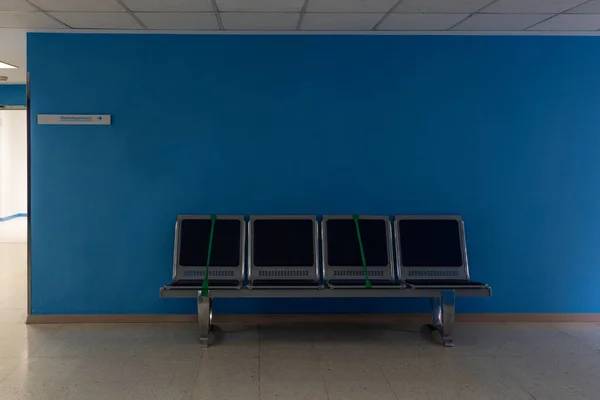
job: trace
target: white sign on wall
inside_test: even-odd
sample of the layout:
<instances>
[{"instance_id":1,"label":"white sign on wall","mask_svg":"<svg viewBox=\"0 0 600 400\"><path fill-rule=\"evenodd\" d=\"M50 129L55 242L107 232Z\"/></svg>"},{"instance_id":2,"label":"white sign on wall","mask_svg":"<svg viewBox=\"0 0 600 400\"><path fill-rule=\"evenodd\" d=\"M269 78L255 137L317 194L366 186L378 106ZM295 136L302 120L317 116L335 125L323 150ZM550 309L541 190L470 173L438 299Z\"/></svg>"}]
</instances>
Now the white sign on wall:
<instances>
[{"instance_id":1,"label":"white sign on wall","mask_svg":"<svg viewBox=\"0 0 600 400\"><path fill-rule=\"evenodd\" d=\"M91 114L78 115L45 114L44 114L37 114L37 123L41 125L111 125L111 115L89 115Z\"/></svg>"}]
</instances>

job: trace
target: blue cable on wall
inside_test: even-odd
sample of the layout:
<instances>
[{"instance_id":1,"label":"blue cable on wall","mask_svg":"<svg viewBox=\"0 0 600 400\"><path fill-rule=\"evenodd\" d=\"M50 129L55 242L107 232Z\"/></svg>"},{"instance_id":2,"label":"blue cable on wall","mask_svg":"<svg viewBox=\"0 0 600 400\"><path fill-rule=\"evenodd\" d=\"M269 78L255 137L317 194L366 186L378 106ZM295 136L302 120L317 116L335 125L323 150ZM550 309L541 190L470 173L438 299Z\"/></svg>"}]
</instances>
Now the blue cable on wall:
<instances>
[{"instance_id":1,"label":"blue cable on wall","mask_svg":"<svg viewBox=\"0 0 600 400\"><path fill-rule=\"evenodd\" d=\"M27 213L19 213L11 215L10 215L6 217L0 217L0 222L5 222L14 219L22 217L27 217Z\"/></svg>"}]
</instances>

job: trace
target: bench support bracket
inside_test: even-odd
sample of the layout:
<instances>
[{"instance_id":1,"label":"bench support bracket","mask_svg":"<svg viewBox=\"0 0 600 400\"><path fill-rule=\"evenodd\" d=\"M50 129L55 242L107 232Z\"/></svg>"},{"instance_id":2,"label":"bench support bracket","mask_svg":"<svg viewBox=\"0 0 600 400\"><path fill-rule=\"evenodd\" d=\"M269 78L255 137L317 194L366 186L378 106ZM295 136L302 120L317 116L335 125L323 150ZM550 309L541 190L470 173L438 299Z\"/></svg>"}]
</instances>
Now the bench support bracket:
<instances>
[{"instance_id":1,"label":"bench support bracket","mask_svg":"<svg viewBox=\"0 0 600 400\"><path fill-rule=\"evenodd\" d=\"M432 297L431 302L433 321L432 328L441 335L442 342L445 347L454 347L453 336L455 313L455 294L454 290L442 290L442 297Z\"/></svg>"},{"instance_id":2,"label":"bench support bracket","mask_svg":"<svg viewBox=\"0 0 600 400\"><path fill-rule=\"evenodd\" d=\"M201 295L201 291L198 291L197 297L198 313L199 340L201 347L208 347L209 335L210 330L212 321L212 300L209 292L209 296L205 297Z\"/></svg>"}]
</instances>

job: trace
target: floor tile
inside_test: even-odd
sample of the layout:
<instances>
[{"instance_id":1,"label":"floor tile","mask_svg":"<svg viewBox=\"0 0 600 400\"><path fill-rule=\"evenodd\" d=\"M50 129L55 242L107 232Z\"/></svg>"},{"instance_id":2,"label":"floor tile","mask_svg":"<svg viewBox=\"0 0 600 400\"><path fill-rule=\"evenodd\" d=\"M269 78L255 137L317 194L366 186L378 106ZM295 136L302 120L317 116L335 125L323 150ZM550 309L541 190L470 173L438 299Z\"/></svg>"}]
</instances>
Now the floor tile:
<instances>
[{"instance_id":1,"label":"floor tile","mask_svg":"<svg viewBox=\"0 0 600 400\"><path fill-rule=\"evenodd\" d=\"M261 357L260 362L260 400L284 399L288 400L325 400L328 398L323 379L319 367L319 363L316 356L310 354L306 356L299 356L294 358L280 357Z\"/></svg>"},{"instance_id":2,"label":"floor tile","mask_svg":"<svg viewBox=\"0 0 600 400\"><path fill-rule=\"evenodd\" d=\"M304 329L302 326L294 324L288 324L280 326L270 326L260 327L260 357L293 357L300 356L315 355L314 340L315 336L314 331Z\"/></svg>"},{"instance_id":3,"label":"floor tile","mask_svg":"<svg viewBox=\"0 0 600 400\"><path fill-rule=\"evenodd\" d=\"M353 358L358 357L362 358L377 357L417 357L422 350L423 346L440 347L432 343L426 343L422 338L419 327L408 325L375 326L371 325L356 327L350 326L343 326L324 332L322 336L314 341L315 350L318 355L326 358L331 357L338 358L342 357Z\"/></svg>"},{"instance_id":4,"label":"floor tile","mask_svg":"<svg viewBox=\"0 0 600 400\"><path fill-rule=\"evenodd\" d=\"M31 355L40 358L54 357L109 358L114 357L179 358L201 357L204 350L199 344L195 335L190 332L183 332L179 335L175 334L167 335L168 330L164 329L164 335L155 335L155 327L149 326L145 328L149 331L142 334L144 327L132 328L121 327L115 323L112 328L105 326L98 326L98 332L94 330L93 324L88 324L92 326L84 328L80 327L74 328L66 326L60 329L54 334L49 336L47 345L40 348Z\"/></svg>"},{"instance_id":5,"label":"floor tile","mask_svg":"<svg viewBox=\"0 0 600 400\"><path fill-rule=\"evenodd\" d=\"M0 360L3 358L26 358L35 353L38 349L42 347L42 344L46 342L46 340L27 337L17 337L15 338L8 338L0 339Z\"/></svg>"},{"instance_id":6,"label":"floor tile","mask_svg":"<svg viewBox=\"0 0 600 400\"><path fill-rule=\"evenodd\" d=\"M0 361L0 382L4 381L10 375L18 368L21 363L25 362L25 360L18 358L2 358Z\"/></svg>"},{"instance_id":7,"label":"floor tile","mask_svg":"<svg viewBox=\"0 0 600 400\"><path fill-rule=\"evenodd\" d=\"M142 366L142 374L144 380L167 380L175 384L179 383L183 384L194 383L197 378L201 366L202 356L198 357L186 358L167 358L163 359L153 358L144 359Z\"/></svg>"},{"instance_id":8,"label":"floor tile","mask_svg":"<svg viewBox=\"0 0 600 400\"><path fill-rule=\"evenodd\" d=\"M558 357L551 355L539 355L535 357L514 357L501 361L508 366L507 370L515 381L517 382L537 400L563 400L580 399L592 400L597 399L600 392L600 356L593 352L586 356L565 354Z\"/></svg>"},{"instance_id":9,"label":"floor tile","mask_svg":"<svg viewBox=\"0 0 600 400\"><path fill-rule=\"evenodd\" d=\"M150 339L154 338L162 340L168 339L183 343L197 343L197 324L193 323L123 323L119 324L99 323L90 323L88 324L66 324L62 326L59 333L62 338L88 339L96 339L100 338L107 339L120 339L124 337L139 339Z\"/></svg>"},{"instance_id":10,"label":"floor tile","mask_svg":"<svg viewBox=\"0 0 600 400\"><path fill-rule=\"evenodd\" d=\"M587 345L596 351L600 351L600 324L596 323L562 323L553 325L562 332L577 339L581 342Z\"/></svg>"},{"instance_id":11,"label":"floor tile","mask_svg":"<svg viewBox=\"0 0 600 400\"><path fill-rule=\"evenodd\" d=\"M487 324L463 323L456 326L454 336L455 348L447 349L441 346L427 346L424 355L438 356L446 353L450 350L454 353L467 356L494 356L498 355L531 356L546 354L585 354L589 351L588 347L579 341L556 329L550 324L518 324L495 323ZM560 348L557 343L561 344Z\"/></svg>"},{"instance_id":12,"label":"floor tile","mask_svg":"<svg viewBox=\"0 0 600 400\"><path fill-rule=\"evenodd\" d=\"M130 386L129 391L125 400L193 400L194 383L190 383L174 382L167 379L155 379L153 380L144 380L136 382Z\"/></svg>"},{"instance_id":13,"label":"floor tile","mask_svg":"<svg viewBox=\"0 0 600 400\"><path fill-rule=\"evenodd\" d=\"M329 400L369 400L373 399L384 400L395 400L396 397L386 377L375 358L330 358L319 356L320 369L323 376Z\"/></svg>"},{"instance_id":14,"label":"floor tile","mask_svg":"<svg viewBox=\"0 0 600 400\"><path fill-rule=\"evenodd\" d=\"M205 351L205 357L210 357L211 359L239 357L242 358L259 357L259 331L257 326L233 325L216 326L211 333L210 345ZM197 335L194 335L195 340L197 340Z\"/></svg>"},{"instance_id":15,"label":"floor tile","mask_svg":"<svg viewBox=\"0 0 600 400\"><path fill-rule=\"evenodd\" d=\"M75 378L75 374L81 367L82 363L82 359L56 358L40 359L32 358L24 360L6 379L23 381L34 380L38 381L67 380Z\"/></svg>"},{"instance_id":16,"label":"floor tile","mask_svg":"<svg viewBox=\"0 0 600 400\"><path fill-rule=\"evenodd\" d=\"M25 323L26 317L27 315L25 310L6 309L2 309L0 312L0 324L11 323Z\"/></svg>"},{"instance_id":17,"label":"floor tile","mask_svg":"<svg viewBox=\"0 0 600 400\"><path fill-rule=\"evenodd\" d=\"M8 246L24 246L27 239L27 218L23 217L19 217L8 221L0 222L0 244Z\"/></svg>"},{"instance_id":18,"label":"floor tile","mask_svg":"<svg viewBox=\"0 0 600 400\"><path fill-rule=\"evenodd\" d=\"M31 357L38 358L61 358L65 357L72 358L115 358L132 357L136 355L134 350L124 342L120 342L116 340L108 341L98 340L94 341L90 340L74 339L64 339L53 336L48 339L44 346L40 346L31 353Z\"/></svg>"},{"instance_id":19,"label":"floor tile","mask_svg":"<svg viewBox=\"0 0 600 400\"><path fill-rule=\"evenodd\" d=\"M9 380L7 379L0 383L0 393L2 400L46 400L67 399L69 391L69 384L65 382L53 381L27 380Z\"/></svg>"},{"instance_id":20,"label":"floor tile","mask_svg":"<svg viewBox=\"0 0 600 400\"><path fill-rule=\"evenodd\" d=\"M167 358L163 359L155 357L150 358L146 358L122 356L116 356L109 358L79 358L71 359L78 361L78 369L72 374L72 379L76 381L93 381L100 380L108 382L127 381L132 382L142 380L148 381L155 380L160 380L184 384L192 384L196 379L202 358ZM54 360L52 358L39 360Z\"/></svg>"},{"instance_id":21,"label":"floor tile","mask_svg":"<svg viewBox=\"0 0 600 400\"><path fill-rule=\"evenodd\" d=\"M502 400L506 399L521 400L531 400L529 393L517 382L510 375L506 370L507 366L503 365L493 358L489 357L463 357L458 355L439 358L425 357L408 360L396 360L388 359L380 360L383 369L398 398L421 399L437 399Z\"/></svg>"},{"instance_id":22,"label":"floor tile","mask_svg":"<svg viewBox=\"0 0 600 400\"><path fill-rule=\"evenodd\" d=\"M250 400L259 399L259 358L255 357L246 358L242 357L228 358L221 358L210 360L206 357L203 357L201 366L198 375L193 394L193 400Z\"/></svg>"},{"instance_id":23,"label":"floor tile","mask_svg":"<svg viewBox=\"0 0 600 400\"><path fill-rule=\"evenodd\" d=\"M130 382L136 381L145 378L144 373L144 360L129 356L116 356L107 357L97 357L73 358L79 361L79 365L77 370L73 376L73 380L77 382L103 381L104 382L117 382L121 381ZM48 358L50 361L52 358Z\"/></svg>"},{"instance_id":24,"label":"floor tile","mask_svg":"<svg viewBox=\"0 0 600 400\"><path fill-rule=\"evenodd\" d=\"M168 358L173 359L194 357L201 358L206 350L201 347L195 335L189 339L180 341L175 338L170 339L148 338L150 339L137 338L126 343L128 352L132 352L135 357L143 357Z\"/></svg>"},{"instance_id":25,"label":"floor tile","mask_svg":"<svg viewBox=\"0 0 600 400\"><path fill-rule=\"evenodd\" d=\"M65 384L62 394L64 397L57 398L55 399L76 400L124 400L128 398L136 384L131 382L114 382L92 381L87 381L83 382L69 382Z\"/></svg>"},{"instance_id":26,"label":"floor tile","mask_svg":"<svg viewBox=\"0 0 600 400\"><path fill-rule=\"evenodd\" d=\"M28 325L20 323L8 324L0 324L0 339L19 338L30 338L42 340L45 340L58 331L61 325Z\"/></svg>"}]
</instances>

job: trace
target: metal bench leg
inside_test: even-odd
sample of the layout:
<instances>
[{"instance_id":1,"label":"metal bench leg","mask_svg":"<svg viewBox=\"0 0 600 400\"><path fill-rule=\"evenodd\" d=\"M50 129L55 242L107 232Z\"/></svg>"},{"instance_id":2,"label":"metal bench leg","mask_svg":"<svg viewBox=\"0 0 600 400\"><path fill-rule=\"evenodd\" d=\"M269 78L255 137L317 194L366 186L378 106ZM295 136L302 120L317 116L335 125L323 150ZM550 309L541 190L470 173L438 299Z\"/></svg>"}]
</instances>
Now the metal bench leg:
<instances>
[{"instance_id":1,"label":"metal bench leg","mask_svg":"<svg viewBox=\"0 0 600 400\"><path fill-rule=\"evenodd\" d=\"M436 330L442 331L442 324L443 326L442 317L442 307L441 298L435 297L431 297L430 301L432 312L432 317L433 323L431 327Z\"/></svg>"},{"instance_id":2,"label":"metal bench leg","mask_svg":"<svg viewBox=\"0 0 600 400\"><path fill-rule=\"evenodd\" d=\"M208 297L201 296L201 291L198 291L197 299L198 307L198 317L199 337L200 345L203 347L208 347L209 334L212 321L212 300L210 297L210 292Z\"/></svg>"},{"instance_id":3,"label":"metal bench leg","mask_svg":"<svg viewBox=\"0 0 600 400\"><path fill-rule=\"evenodd\" d=\"M443 325L442 340L445 347L454 347L453 338L455 315L455 294L454 290L445 290L442 292L443 300L443 313L442 311Z\"/></svg>"},{"instance_id":4,"label":"metal bench leg","mask_svg":"<svg viewBox=\"0 0 600 400\"><path fill-rule=\"evenodd\" d=\"M454 290L442 290L442 298L436 297L431 299L432 314L433 320L432 328L440 333L444 347L454 347L453 336L455 313L455 294Z\"/></svg>"}]
</instances>

